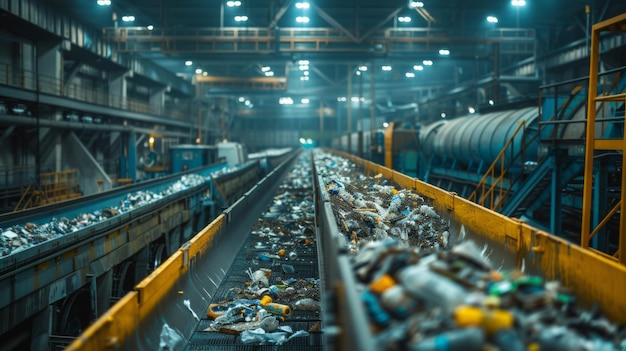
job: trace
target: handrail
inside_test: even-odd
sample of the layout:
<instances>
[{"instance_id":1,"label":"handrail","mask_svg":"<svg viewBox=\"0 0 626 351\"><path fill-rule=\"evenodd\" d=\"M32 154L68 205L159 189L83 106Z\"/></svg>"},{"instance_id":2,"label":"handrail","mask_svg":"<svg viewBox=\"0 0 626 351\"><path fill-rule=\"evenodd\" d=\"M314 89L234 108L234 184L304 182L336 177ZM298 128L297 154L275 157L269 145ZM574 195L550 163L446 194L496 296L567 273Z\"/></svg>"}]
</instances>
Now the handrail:
<instances>
[{"instance_id":1,"label":"handrail","mask_svg":"<svg viewBox=\"0 0 626 351\"><path fill-rule=\"evenodd\" d=\"M467 199L484 206L487 199L491 200L489 208L493 210L501 210L502 208L503 199L507 196L511 188L511 183L508 188L504 189L503 183L504 177L510 167L511 166L505 167L505 156L510 146L515 144L513 142L520 131L525 135L526 129L526 121L522 120L490 166L481 179L474 190ZM522 143L522 151L514 155L513 160L516 160L520 155L523 157L527 143ZM494 205L494 194L496 190L496 187L499 187L498 198ZM489 188L485 192L486 180L491 177L491 183ZM500 171L498 176L496 178L495 173L498 162L500 162ZM481 190L481 196L480 200L476 201L478 194L478 190Z\"/></svg>"},{"instance_id":2,"label":"handrail","mask_svg":"<svg viewBox=\"0 0 626 351\"><path fill-rule=\"evenodd\" d=\"M66 84L62 78L41 74L36 75L32 70L20 69L8 64L0 63L0 85L5 85L33 91L38 91L42 93L66 97L77 100L104 106L123 109L135 112L151 114L157 116L170 117L178 114L161 106L156 106L152 105L148 102L124 97L120 95L86 87L84 85L73 83Z\"/></svg>"}]
</instances>

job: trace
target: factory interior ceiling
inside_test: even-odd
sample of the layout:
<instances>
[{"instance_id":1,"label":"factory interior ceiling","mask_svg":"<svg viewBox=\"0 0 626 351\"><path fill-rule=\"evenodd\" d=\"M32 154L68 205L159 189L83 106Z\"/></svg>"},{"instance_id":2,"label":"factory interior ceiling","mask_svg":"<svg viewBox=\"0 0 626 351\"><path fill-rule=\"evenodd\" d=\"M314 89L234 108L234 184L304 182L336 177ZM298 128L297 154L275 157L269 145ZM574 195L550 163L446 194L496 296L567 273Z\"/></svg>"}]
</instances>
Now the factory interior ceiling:
<instances>
[{"instance_id":1,"label":"factory interior ceiling","mask_svg":"<svg viewBox=\"0 0 626 351\"><path fill-rule=\"evenodd\" d=\"M208 100L226 96L245 100L249 116L277 115L279 103L310 104L317 109L301 110L304 115L317 112L320 106L334 106L348 95L370 102L372 96L379 115L407 107L414 115L418 104L448 96L455 88L475 86L490 79L516 80L528 59L538 59L578 41L584 41L590 25L626 11L626 4L617 0L488 1L452 1L360 0L347 1L321 0L302 2L283 0L251 0L231 1L209 0L112 0L109 6L98 6L95 1L65 0L49 0L48 3L101 32L105 38L110 39L115 50L149 60L191 82L204 82L197 95ZM546 73L537 68L523 78L516 91L525 96L535 94ZM502 101L516 97L497 96ZM586 64L581 64L583 74L587 69ZM133 15L134 21L124 21Z\"/></svg>"}]
</instances>

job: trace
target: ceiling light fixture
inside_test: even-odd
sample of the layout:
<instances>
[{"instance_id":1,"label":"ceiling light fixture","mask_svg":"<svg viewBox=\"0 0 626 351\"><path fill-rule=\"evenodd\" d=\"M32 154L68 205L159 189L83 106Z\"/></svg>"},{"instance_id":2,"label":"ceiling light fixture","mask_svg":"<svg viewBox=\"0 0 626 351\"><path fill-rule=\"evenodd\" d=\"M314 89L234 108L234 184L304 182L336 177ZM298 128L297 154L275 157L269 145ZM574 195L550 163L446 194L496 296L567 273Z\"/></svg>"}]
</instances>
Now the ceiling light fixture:
<instances>
[{"instance_id":1,"label":"ceiling light fixture","mask_svg":"<svg viewBox=\"0 0 626 351\"><path fill-rule=\"evenodd\" d=\"M413 68L414 70L419 71L423 71L424 69L425 68L421 65L414 65Z\"/></svg>"},{"instance_id":2,"label":"ceiling light fixture","mask_svg":"<svg viewBox=\"0 0 626 351\"><path fill-rule=\"evenodd\" d=\"M185 62L186 67L187 66L190 66L194 63L192 61L188 60L186 61Z\"/></svg>"},{"instance_id":3,"label":"ceiling light fixture","mask_svg":"<svg viewBox=\"0 0 626 351\"><path fill-rule=\"evenodd\" d=\"M309 60L299 60L298 63L300 65L309 65Z\"/></svg>"},{"instance_id":4,"label":"ceiling light fixture","mask_svg":"<svg viewBox=\"0 0 626 351\"><path fill-rule=\"evenodd\" d=\"M446 49L440 49L439 52L439 54L443 56L447 56L450 55L450 50Z\"/></svg>"},{"instance_id":5,"label":"ceiling light fixture","mask_svg":"<svg viewBox=\"0 0 626 351\"><path fill-rule=\"evenodd\" d=\"M241 6L241 1L227 1L226 4L229 7L237 7Z\"/></svg>"},{"instance_id":6,"label":"ceiling light fixture","mask_svg":"<svg viewBox=\"0 0 626 351\"><path fill-rule=\"evenodd\" d=\"M154 26L152 25L148 25L147 28L148 30L152 31L154 28Z\"/></svg>"},{"instance_id":7,"label":"ceiling light fixture","mask_svg":"<svg viewBox=\"0 0 626 351\"><path fill-rule=\"evenodd\" d=\"M487 18L487 22L492 23L498 23L498 18L494 16L488 16Z\"/></svg>"},{"instance_id":8,"label":"ceiling light fixture","mask_svg":"<svg viewBox=\"0 0 626 351\"><path fill-rule=\"evenodd\" d=\"M310 21L309 17L305 16L297 16L296 18L296 22L301 23L308 23Z\"/></svg>"},{"instance_id":9,"label":"ceiling light fixture","mask_svg":"<svg viewBox=\"0 0 626 351\"><path fill-rule=\"evenodd\" d=\"M263 66L261 69L262 72L266 72L271 70L271 67L267 66Z\"/></svg>"},{"instance_id":10,"label":"ceiling light fixture","mask_svg":"<svg viewBox=\"0 0 626 351\"><path fill-rule=\"evenodd\" d=\"M100 6L109 6L111 5L111 1L109 0L97 0L97 4Z\"/></svg>"},{"instance_id":11,"label":"ceiling light fixture","mask_svg":"<svg viewBox=\"0 0 626 351\"><path fill-rule=\"evenodd\" d=\"M433 61L431 60L423 60L423 65L427 66L431 66L433 65Z\"/></svg>"},{"instance_id":12,"label":"ceiling light fixture","mask_svg":"<svg viewBox=\"0 0 626 351\"><path fill-rule=\"evenodd\" d=\"M283 97L279 98L279 104L284 105L289 105L293 104L293 99L289 97Z\"/></svg>"},{"instance_id":13,"label":"ceiling light fixture","mask_svg":"<svg viewBox=\"0 0 626 351\"><path fill-rule=\"evenodd\" d=\"M296 8L305 10L310 8L310 4L307 2L297 2L295 6L296 6Z\"/></svg>"},{"instance_id":14,"label":"ceiling light fixture","mask_svg":"<svg viewBox=\"0 0 626 351\"><path fill-rule=\"evenodd\" d=\"M266 73L265 71L265 76L269 77L273 77L274 76L274 72L272 71L267 71Z\"/></svg>"},{"instance_id":15,"label":"ceiling light fixture","mask_svg":"<svg viewBox=\"0 0 626 351\"><path fill-rule=\"evenodd\" d=\"M125 15L127 16L122 16L122 21L125 22L134 22L135 20L135 16L131 15Z\"/></svg>"},{"instance_id":16,"label":"ceiling light fixture","mask_svg":"<svg viewBox=\"0 0 626 351\"><path fill-rule=\"evenodd\" d=\"M366 67L368 66L362 65L358 67L359 71L363 71L363 72L367 71L368 68Z\"/></svg>"},{"instance_id":17,"label":"ceiling light fixture","mask_svg":"<svg viewBox=\"0 0 626 351\"><path fill-rule=\"evenodd\" d=\"M398 17L398 21L404 23L408 23L412 21L411 17L407 16L400 16L402 17Z\"/></svg>"},{"instance_id":18,"label":"ceiling light fixture","mask_svg":"<svg viewBox=\"0 0 626 351\"><path fill-rule=\"evenodd\" d=\"M243 15L241 16L235 16L234 19L236 22L244 22L248 21L248 16Z\"/></svg>"},{"instance_id":19,"label":"ceiling light fixture","mask_svg":"<svg viewBox=\"0 0 626 351\"><path fill-rule=\"evenodd\" d=\"M518 7L522 7L526 5L526 1L524 0L512 0L511 2L512 6Z\"/></svg>"},{"instance_id":20,"label":"ceiling light fixture","mask_svg":"<svg viewBox=\"0 0 626 351\"><path fill-rule=\"evenodd\" d=\"M200 74L204 71L200 68L197 68L195 71L196 74Z\"/></svg>"},{"instance_id":21,"label":"ceiling light fixture","mask_svg":"<svg viewBox=\"0 0 626 351\"><path fill-rule=\"evenodd\" d=\"M415 73L411 72L406 72L405 75L407 78L413 78L415 77Z\"/></svg>"},{"instance_id":22,"label":"ceiling light fixture","mask_svg":"<svg viewBox=\"0 0 626 351\"><path fill-rule=\"evenodd\" d=\"M393 68L389 65L384 65L383 67L382 65L382 70L385 71L391 71L392 69Z\"/></svg>"},{"instance_id":23,"label":"ceiling light fixture","mask_svg":"<svg viewBox=\"0 0 626 351\"><path fill-rule=\"evenodd\" d=\"M424 3L420 1L409 1L409 8L413 9L416 8L420 8L424 7Z\"/></svg>"},{"instance_id":24,"label":"ceiling light fixture","mask_svg":"<svg viewBox=\"0 0 626 351\"><path fill-rule=\"evenodd\" d=\"M310 101L310 99L306 98L302 98L301 101L302 104L308 104Z\"/></svg>"}]
</instances>

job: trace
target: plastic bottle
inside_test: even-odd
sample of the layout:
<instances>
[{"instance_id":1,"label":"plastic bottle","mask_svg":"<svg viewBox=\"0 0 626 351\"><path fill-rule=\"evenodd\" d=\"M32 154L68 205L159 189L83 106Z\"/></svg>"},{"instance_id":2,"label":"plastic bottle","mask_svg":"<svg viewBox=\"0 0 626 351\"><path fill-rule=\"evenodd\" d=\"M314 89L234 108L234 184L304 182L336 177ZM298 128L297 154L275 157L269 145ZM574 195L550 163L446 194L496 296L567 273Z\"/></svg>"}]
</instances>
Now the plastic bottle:
<instances>
[{"instance_id":1,"label":"plastic bottle","mask_svg":"<svg viewBox=\"0 0 626 351\"><path fill-rule=\"evenodd\" d=\"M413 296L421 299L427 304L441 306L445 312L450 313L459 305L463 302L466 292L461 286L445 277L433 272L424 264L410 266L399 273L400 281L408 293Z\"/></svg>"},{"instance_id":2,"label":"plastic bottle","mask_svg":"<svg viewBox=\"0 0 626 351\"><path fill-rule=\"evenodd\" d=\"M482 351L486 340L484 332L478 328L466 328L464 329L458 329L445 332L433 337L428 337L417 343L409 346L409 350L414 351Z\"/></svg>"},{"instance_id":3,"label":"plastic bottle","mask_svg":"<svg viewBox=\"0 0 626 351\"><path fill-rule=\"evenodd\" d=\"M501 329L492 336L492 342L499 350L504 351L526 351L527 349L517 332L513 329Z\"/></svg>"}]
</instances>

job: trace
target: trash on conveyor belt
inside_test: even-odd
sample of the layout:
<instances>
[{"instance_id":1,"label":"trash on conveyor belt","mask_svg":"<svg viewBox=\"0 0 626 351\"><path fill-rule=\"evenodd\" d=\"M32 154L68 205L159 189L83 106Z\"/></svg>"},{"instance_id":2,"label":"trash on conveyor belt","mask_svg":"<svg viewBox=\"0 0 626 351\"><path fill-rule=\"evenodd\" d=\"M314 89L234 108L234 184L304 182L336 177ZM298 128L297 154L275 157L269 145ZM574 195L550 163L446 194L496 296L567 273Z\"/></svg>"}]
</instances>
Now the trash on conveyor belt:
<instances>
[{"instance_id":1,"label":"trash on conveyor belt","mask_svg":"<svg viewBox=\"0 0 626 351\"><path fill-rule=\"evenodd\" d=\"M78 213L73 217L52 218L50 222L37 224L30 222L23 225L17 225L4 229L0 228L0 244L1 256L6 256L23 250L51 239L78 231L88 226L101 222L110 218L156 201L175 193L200 185L209 179L196 174L189 174L183 176L169 187L158 193L147 190L127 194L125 198L121 200L118 206L104 208L90 213Z\"/></svg>"},{"instance_id":2,"label":"trash on conveyor belt","mask_svg":"<svg viewBox=\"0 0 626 351\"><path fill-rule=\"evenodd\" d=\"M297 160L293 168L279 186L271 204L252 227L248 239L228 274L226 280L221 284L195 334L188 344L188 349L193 350L195 346L202 348L202 343L212 344L211 333L215 334L213 338L219 339L219 335L235 335L232 347L239 345L288 344L294 338L312 337L311 332L319 336L321 315L320 304L319 278L314 219L313 185L311 177L311 163L310 154L306 153ZM321 350L321 345L315 342L319 337L307 342L307 350ZM238 262L246 266L242 270Z\"/></svg>"},{"instance_id":3,"label":"trash on conveyor belt","mask_svg":"<svg viewBox=\"0 0 626 351\"><path fill-rule=\"evenodd\" d=\"M558 282L550 281L515 270L494 267L487 257L488 247L480 248L461 233L457 242L451 244L447 224L428 203L418 195L403 189L398 189L380 176L366 177L358 173L354 164L341 157L318 152L314 157L330 197L339 229L344 235L352 256L351 260L360 298L367 314L376 345L374 349L423 351L540 350L626 350L625 330L609 321L599 313L597 306L587 312L576 305L576 297Z\"/></svg>"}]
</instances>

